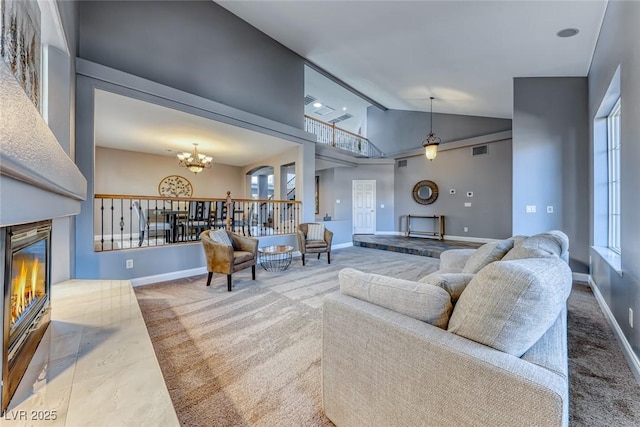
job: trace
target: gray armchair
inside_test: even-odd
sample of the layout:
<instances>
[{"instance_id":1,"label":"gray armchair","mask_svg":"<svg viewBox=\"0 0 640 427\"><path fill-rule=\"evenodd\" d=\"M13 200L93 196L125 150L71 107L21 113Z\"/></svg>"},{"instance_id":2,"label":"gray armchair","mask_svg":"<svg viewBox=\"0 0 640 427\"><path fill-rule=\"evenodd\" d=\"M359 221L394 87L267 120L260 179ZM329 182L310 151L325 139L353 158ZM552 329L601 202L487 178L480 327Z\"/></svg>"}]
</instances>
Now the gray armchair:
<instances>
[{"instance_id":1,"label":"gray armchair","mask_svg":"<svg viewBox=\"0 0 640 427\"><path fill-rule=\"evenodd\" d=\"M312 240L308 239L309 227L309 223L303 223L298 225L297 233L299 250L301 251L303 267L305 264L305 254L310 253L317 253L319 260L321 253L327 253L328 264L330 264L331 242L332 242L333 232L324 227L324 235L322 240Z\"/></svg>"}]
</instances>

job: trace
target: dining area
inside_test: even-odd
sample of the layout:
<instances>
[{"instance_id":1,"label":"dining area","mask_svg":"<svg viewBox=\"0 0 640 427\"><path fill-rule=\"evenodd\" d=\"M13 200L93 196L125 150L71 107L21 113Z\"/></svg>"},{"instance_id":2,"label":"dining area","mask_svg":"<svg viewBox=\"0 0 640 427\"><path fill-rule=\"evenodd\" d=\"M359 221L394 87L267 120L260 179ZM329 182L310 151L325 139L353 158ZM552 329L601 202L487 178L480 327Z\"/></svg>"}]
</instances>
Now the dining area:
<instances>
[{"instance_id":1,"label":"dining area","mask_svg":"<svg viewBox=\"0 0 640 427\"><path fill-rule=\"evenodd\" d=\"M232 199L229 191L226 198L197 198L117 195L95 194L94 237L94 248L96 252L190 243L199 241L201 233L206 230L225 229L244 236L262 236L294 233L300 211L300 202L288 200L268 200Z\"/></svg>"}]
</instances>

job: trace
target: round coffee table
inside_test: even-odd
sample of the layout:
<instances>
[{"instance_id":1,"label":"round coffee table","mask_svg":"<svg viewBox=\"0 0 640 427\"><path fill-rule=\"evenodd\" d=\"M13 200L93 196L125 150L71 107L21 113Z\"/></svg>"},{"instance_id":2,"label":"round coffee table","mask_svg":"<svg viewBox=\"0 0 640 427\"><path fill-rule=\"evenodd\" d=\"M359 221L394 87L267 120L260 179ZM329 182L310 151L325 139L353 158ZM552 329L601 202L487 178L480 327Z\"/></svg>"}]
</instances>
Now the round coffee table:
<instances>
[{"instance_id":1,"label":"round coffee table","mask_svg":"<svg viewBox=\"0 0 640 427\"><path fill-rule=\"evenodd\" d=\"M260 265L267 271L283 271L288 269L292 260L292 253L294 248L292 246L280 245L273 245L264 247L258 249Z\"/></svg>"}]
</instances>

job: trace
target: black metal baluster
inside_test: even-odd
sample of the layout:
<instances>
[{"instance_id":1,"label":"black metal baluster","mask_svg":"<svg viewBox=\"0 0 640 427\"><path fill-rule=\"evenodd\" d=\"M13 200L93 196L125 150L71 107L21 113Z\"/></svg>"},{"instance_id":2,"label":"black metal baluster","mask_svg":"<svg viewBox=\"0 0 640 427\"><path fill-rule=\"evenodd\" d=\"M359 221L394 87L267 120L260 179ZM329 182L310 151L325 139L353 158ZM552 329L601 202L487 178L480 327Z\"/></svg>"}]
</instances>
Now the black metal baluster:
<instances>
[{"instance_id":1,"label":"black metal baluster","mask_svg":"<svg viewBox=\"0 0 640 427\"><path fill-rule=\"evenodd\" d=\"M115 243L114 234L114 199L110 199L111 201L111 209L110 207L111 213L111 229L110 227L111 233L111 248L113 251L114 247L114 241Z\"/></svg>"},{"instance_id":2,"label":"black metal baluster","mask_svg":"<svg viewBox=\"0 0 640 427\"><path fill-rule=\"evenodd\" d=\"M124 219L124 200L120 198L120 247L122 248L124 245L124 224L125 226Z\"/></svg>"},{"instance_id":3,"label":"black metal baluster","mask_svg":"<svg viewBox=\"0 0 640 427\"><path fill-rule=\"evenodd\" d=\"M133 247L133 200L129 199L129 227L129 247Z\"/></svg>"},{"instance_id":4,"label":"black metal baluster","mask_svg":"<svg viewBox=\"0 0 640 427\"><path fill-rule=\"evenodd\" d=\"M104 249L104 200L105 199L101 198L101 208L100 206L101 214L101 251L105 250Z\"/></svg>"}]
</instances>

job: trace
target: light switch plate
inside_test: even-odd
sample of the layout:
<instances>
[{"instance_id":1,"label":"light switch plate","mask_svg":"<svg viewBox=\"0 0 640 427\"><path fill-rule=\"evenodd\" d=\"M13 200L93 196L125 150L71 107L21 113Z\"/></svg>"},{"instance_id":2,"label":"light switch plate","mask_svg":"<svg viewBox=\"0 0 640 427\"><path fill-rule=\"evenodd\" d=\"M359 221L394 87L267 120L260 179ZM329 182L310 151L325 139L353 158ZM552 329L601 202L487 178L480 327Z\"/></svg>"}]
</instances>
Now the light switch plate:
<instances>
[{"instance_id":1,"label":"light switch plate","mask_svg":"<svg viewBox=\"0 0 640 427\"><path fill-rule=\"evenodd\" d=\"M471 207L472 205L472 203L470 202L465 202L464 205L466 207Z\"/></svg>"},{"instance_id":2,"label":"light switch plate","mask_svg":"<svg viewBox=\"0 0 640 427\"><path fill-rule=\"evenodd\" d=\"M526 213L536 213L536 205L526 205Z\"/></svg>"}]
</instances>

